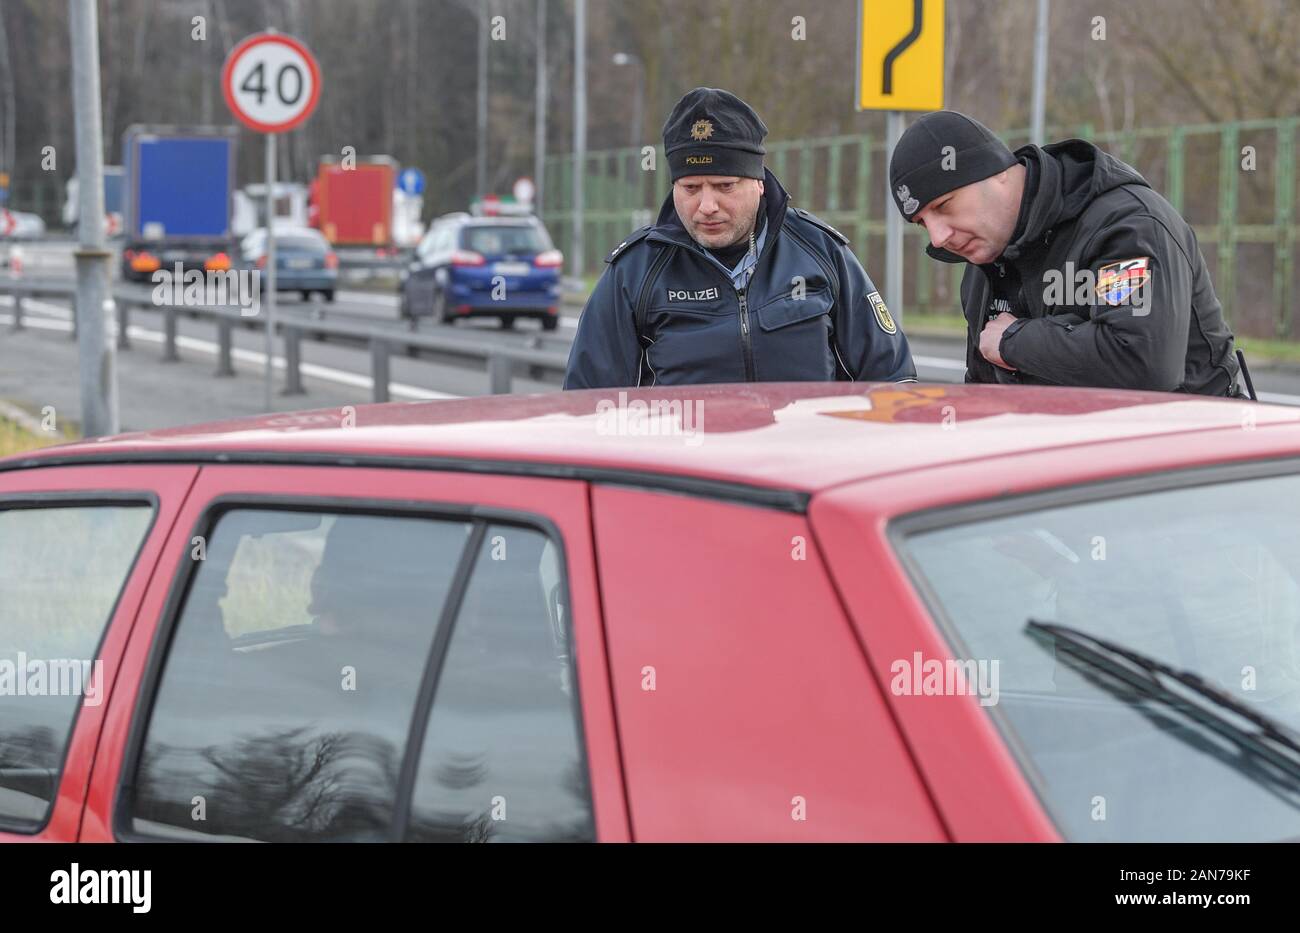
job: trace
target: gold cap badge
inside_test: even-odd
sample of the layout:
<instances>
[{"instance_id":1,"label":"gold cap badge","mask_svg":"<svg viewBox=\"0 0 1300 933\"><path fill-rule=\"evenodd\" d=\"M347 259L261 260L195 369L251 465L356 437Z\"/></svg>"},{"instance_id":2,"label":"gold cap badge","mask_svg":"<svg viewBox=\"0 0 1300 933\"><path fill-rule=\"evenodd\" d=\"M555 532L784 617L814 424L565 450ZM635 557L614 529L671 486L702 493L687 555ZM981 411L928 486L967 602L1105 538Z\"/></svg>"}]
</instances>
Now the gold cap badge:
<instances>
[{"instance_id":1,"label":"gold cap badge","mask_svg":"<svg viewBox=\"0 0 1300 933\"><path fill-rule=\"evenodd\" d=\"M707 140L713 135L713 126L710 120L698 120L693 125L691 129L691 135L693 140Z\"/></svg>"}]
</instances>

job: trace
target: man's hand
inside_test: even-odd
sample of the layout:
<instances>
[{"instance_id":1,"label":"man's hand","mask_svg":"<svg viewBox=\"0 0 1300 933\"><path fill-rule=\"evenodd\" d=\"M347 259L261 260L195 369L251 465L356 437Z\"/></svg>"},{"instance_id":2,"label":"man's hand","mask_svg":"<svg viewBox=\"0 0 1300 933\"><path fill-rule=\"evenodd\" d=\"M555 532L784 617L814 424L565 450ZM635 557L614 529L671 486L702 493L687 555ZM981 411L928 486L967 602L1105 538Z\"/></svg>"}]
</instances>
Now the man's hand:
<instances>
[{"instance_id":1,"label":"man's hand","mask_svg":"<svg viewBox=\"0 0 1300 933\"><path fill-rule=\"evenodd\" d=\"M999 313L989 318L980 336L979 349L982 356L991 363L1002 368L1013 371L1015 368L1006 363L1000 355L999 348L1002 337L1007 328L1017 320L1016 316L1008 313Z\"/></svg>"}]
</instances>

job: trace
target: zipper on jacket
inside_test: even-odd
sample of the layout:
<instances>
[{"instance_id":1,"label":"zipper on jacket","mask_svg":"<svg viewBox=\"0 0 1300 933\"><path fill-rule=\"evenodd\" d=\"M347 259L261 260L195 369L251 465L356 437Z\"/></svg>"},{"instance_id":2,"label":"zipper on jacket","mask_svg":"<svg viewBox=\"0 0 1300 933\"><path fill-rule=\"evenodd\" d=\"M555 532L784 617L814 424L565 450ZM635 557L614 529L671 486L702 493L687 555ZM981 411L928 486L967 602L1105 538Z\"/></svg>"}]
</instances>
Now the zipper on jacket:
<instances>
[{"instance_id":1,"label":"zipper on jacket","mask_svg":"<svg viewBox=\"0 0 1300 933\"><path fill-rule=\"evenodd\" d=\"M752 342L750 334L746 289L742 288L735 290L739 300L742 350L745 368L746 380L752 382L756 380L752 349Z\"/></svg>"}]
</instances>

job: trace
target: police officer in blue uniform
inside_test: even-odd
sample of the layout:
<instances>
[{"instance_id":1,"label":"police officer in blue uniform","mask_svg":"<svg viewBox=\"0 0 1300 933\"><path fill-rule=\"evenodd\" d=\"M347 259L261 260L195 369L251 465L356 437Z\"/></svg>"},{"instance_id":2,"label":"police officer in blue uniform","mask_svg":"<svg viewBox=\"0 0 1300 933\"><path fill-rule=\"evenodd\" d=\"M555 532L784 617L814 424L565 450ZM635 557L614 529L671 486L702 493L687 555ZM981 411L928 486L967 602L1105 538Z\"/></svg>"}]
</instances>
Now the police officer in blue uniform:
<instances>
[{"instance_id":1,"label":"police officer in blue uniform","mask_svg":"<svg viewBox=\"0 0 1300 933\"><path fill-rule=\"evenodd\" d=\"M664 148L674 187L654 224L636 231L605 258L606 267L583 311L568 362L565 389L765 381L916 381L908 344L877 290L839 232L803 209L793 208L779 180L763 166L765 125L747 104L726 90L697 87L677 102L664 127Z\"/></svg>"}]
</instances>

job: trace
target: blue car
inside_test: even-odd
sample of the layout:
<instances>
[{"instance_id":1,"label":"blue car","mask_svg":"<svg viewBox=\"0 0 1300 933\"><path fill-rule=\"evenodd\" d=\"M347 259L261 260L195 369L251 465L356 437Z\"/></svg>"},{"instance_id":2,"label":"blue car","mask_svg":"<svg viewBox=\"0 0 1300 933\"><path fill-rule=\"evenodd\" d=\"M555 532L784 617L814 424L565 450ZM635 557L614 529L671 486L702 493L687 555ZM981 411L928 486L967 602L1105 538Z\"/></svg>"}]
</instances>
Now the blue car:
<instances>
[{"instance_id":1,"label":"blue car","mask_svg":"<svg viewBox=\"0 0 1300 933\"><path fill-rule=\"evenodd\" d=\"M468 214L452 214L436 221L419 245L413 261L402 275L400 314L414 323L423 316L445 324L471 317L496 317L507 330L520 318L537 318L544 330L554 330L559 322L560 284L563 255L555 249L543 224L533 216L475 217Z\"/></svg>"}]
</instances>

